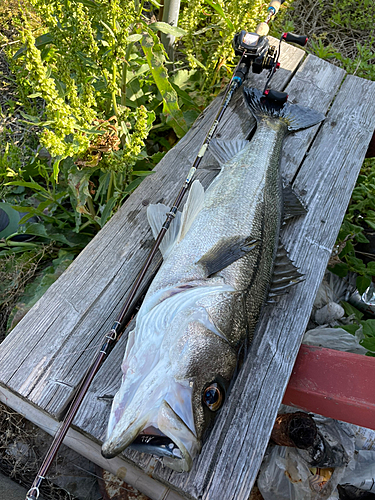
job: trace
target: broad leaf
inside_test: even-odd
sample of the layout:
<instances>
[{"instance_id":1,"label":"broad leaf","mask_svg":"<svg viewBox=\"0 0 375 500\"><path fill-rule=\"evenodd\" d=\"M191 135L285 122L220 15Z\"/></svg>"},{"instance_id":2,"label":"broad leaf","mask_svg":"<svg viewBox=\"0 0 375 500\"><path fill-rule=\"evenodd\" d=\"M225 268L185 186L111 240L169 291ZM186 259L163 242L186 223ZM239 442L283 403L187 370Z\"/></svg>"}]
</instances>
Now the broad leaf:
<instances>
[{"instance_id":1,"label":"broad leaf","mask_svg":"<svg viewBox=\"0 0 375 500\"><path fill-rule=\"evenodd\" d=\"M136 42L142 39L142 35L140 34L133 34L127 37L127 42Z\"/></svg>"},{"instance_id":2,"label":"broad leaf","mask_svg":"<svg viewBox=\"0 0 375 500\"><path fill-rule=\"evenodd\" d=\"M354 315L357 320L361 320L364 315L363 313L356 308L351 304L345 301L341 301L340 303L341 305L344 309L347 316L350 316L354 314Z\"/></svg>"},{"instance_id":3,"label":"broad leaf","mask_svg":"<svg viewBox=\"0 0 375 500\"><path fill-rule=\"evenodd\" d=\"M150 28L155 29L165 34L169 34L175 36L175 37L179 37L183 36L187 34L187 32L181 28L175 26L171 26L170 24L163 22L154 22L149 25Z\"/></svg>"},{"instance_id":4,"label":"broad leaf","mask_svg":"<svg viewBox=\"0 0 375 500\"><path fill-rule=\"evenodd\" d=\"M363 332L366 337L375 337L375 319L368 319L370 320L362 321L361 322L361 323L363 327Z\"/></svg>"},{"instance_id":5,"label":"broad leaf","mask_svg":"<svg viewBox=\"0 0 375 500\"><path fill-rule=\"evenodd\" d=\"M375 351L375 338L367 338L369 339L364 339L361 341L360 342L361 345L370 351Z\"/></svg>"},{"instance_id":6,"label":"broad leaf","mask_svg":"<svg viewBox=\"0 0 375 500\"><path fill-rule=\"evenodd\" d=\"M168 74L164 65L165 59L163 46L158 42L158 38L150 31L143 35L141 43L144 52L153 78L158 88L163 100L163 114L165 115L167 123L172 127L178 137L182 137L187 132L188 128L182 112L178 104L178 98L177 94L170 83L168 78Z\"/></svg>"},{"instance_id":7,"label":"broad leaf","mask_svg":"<svg viewBox=\"0 0 375 500\"><path fill-rule=\"evenodd\" d=\"M360 294L363 294L370 285L371 283L371 278L368 276L358 276L356 280L356 286Z\"/></svg>"}]
</instances>

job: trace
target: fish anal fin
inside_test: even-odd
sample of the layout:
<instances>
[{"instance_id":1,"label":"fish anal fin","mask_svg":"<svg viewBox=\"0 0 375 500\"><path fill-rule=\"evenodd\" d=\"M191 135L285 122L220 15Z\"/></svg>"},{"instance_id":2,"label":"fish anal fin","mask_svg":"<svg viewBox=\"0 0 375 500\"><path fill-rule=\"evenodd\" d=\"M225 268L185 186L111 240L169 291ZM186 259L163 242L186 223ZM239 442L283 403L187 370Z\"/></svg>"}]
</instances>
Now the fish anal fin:
<instances>
[{"instance_id":1,"label":"fish anal fin","mask_svg":"<svg viewBox=\"0 0 375 500\"><path fill-rule=\"evenodd\" d=\"M237 139L238 140L228 140L212 139L210 143L209 150L219 163L221 165L223 165L232 159L249 144L250 141Z\"/></svg>"},{"instance_id":2,"label":"fish anal fin","mask_svg":"<svg viewBox=\"0 0 375 500\"><path fill-rule=\"evenodd\" d=\"M274 265L274 272L269 291L268 302L273 303L273 298L284 294L286 290L304 280L304 276L300 273L289 257L283 245L279 242Z\"/></svg>"},{"instance_id":3,"label":"fish anal fin","mask_svg":"<svg viewBox=\"0 0 375 500\"><path fill-rule=\"evenodd\" d=\"M239 235L238 236L226 237L219 240L217 244L212 247L208 252L201 257L197 263L202 265L205 269L208 278L209 277L222 270L249 253L251 251L258 245L260 241L250 236L246 237Z\"/></svg>"},{"instance_id":4,"label":"fish anal fin","mask_svg":"<svg viewBox=\"0 0 375 500\"><path fill-rule=\"evenodd\" d=\"M290 184L287 184L283 189L284 214L283 214L284 220L294 217L304 215L307 213L307 209L302 202L295 192Z\"/></svg>"}]
</instances>

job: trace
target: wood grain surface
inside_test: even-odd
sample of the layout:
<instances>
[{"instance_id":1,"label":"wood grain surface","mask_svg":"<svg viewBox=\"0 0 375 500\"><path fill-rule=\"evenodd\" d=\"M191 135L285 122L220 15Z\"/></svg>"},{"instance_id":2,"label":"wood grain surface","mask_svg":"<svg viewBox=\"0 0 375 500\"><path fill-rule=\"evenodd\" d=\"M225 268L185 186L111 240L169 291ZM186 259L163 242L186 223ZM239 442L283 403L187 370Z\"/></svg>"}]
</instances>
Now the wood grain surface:
<instances>
[{"instance_id":1,"label":"wood grain surface","mask_svg":"<svg viewBox=\"0 0 375 500\"><path fill-rule=\"evenodd\" d=\"M317 289L321 281L357 176L375 127L375 83L351 76L345 77L344 71L313 56L304 57L304 51L282 43L281 68L274 79L273 88L288 91L290 101L328 114L324 123L287 137L284 144L281 165L283 177L293 185L308 207L308 215L289 222L282 230L282 241L306 279L281 298L276 305L264 307L253 344L231 392L200 455L195 461L191 472L179 474L163 467L157 459L128 451L124 455L125 460L133 462L140 469L136 487L142 491L142 477L150 476L177 491L181 497L206 500L247 500L254 483L279 405L282 399L310 313ZM141 267L153 242L145 216L148 203L171 203L183 181L220 105L218 97L201 115L188 133L164 158L155 169L155 173L144 180L123 206L11 333L0 347L0 384L12 397L7 401L15 410L26 402L40 414L60 419L105 333L109 329ZM98 374L74 422L74 429L97 445L103 439L112 398L119 386L121 377L120 366L126 342L125 334L110 354ZM222 139L247 138L255 124L244 104L241 92L237 92L216 135ZM206 188L218 172L202 169L196 174ZM247 85L262 88L266 75L250 75ZM215 161L207 155L204 166ZM95 461L95 454L91 453L90 459Z\"/></svg>"}]
</instances>

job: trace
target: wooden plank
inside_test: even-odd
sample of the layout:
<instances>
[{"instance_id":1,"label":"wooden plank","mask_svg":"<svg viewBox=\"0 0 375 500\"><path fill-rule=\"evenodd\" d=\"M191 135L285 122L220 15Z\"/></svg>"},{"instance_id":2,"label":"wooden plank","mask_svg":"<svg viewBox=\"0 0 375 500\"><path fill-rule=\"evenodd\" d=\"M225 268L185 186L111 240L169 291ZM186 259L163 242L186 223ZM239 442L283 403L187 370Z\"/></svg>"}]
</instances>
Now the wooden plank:
<instances>
[{"instance_id":1,"label":"wooden plank","mask_svg":"<svg viewBox=\"0 0 375 500\"><path fill-rule=\"evenodd\" d=\"M276 306L265 308L252 347L232 390L230 399L223 409L210 437L210 447L205 447L195 466L200 470L191 484L188 480L184 486L189 495L204 500L222 498L229 500L245 500L248 496L255 479L267 441L292 369L318 287L321 281L343 216L375 125L375 115L370 104L375 99L375 83L349 76L345 81L299 172L294 183L305 195L309 210L306 216L287 224L283 233L283 240L287 242L291 257L306 276L306 281L293 288L289 294L282 297Z\"/></svg>"},{"instance_id":2,"label":"wooden plank","mask_svg":"<svg viewBox=\"0 0 375 500\"><path fill-rule=\"evenodd\" d=\"M283 404L294 406L304 410L375 430L375 399L373 387L375 376L375 358L320 347L301 345L283 400Z\"/></svg>"},{"instance_id":3,"label":"wooden plank","mask_svg":"<svg viewBox=\"0 0 375 500\"><path fill-rule=\"evenodd\" d=\"M76 426L95 436L99 439L103 439L103 435L110 410L111 398L118 389L121 378L120 366L124 352L125 340L121 339L119 344L111 354L107 364L103 367L101 372L94 382L81 410L75 421ZM344 71L313 56L309 56L298 71L288 87L288 91L292 99L296 100L296 94L301 81L308 79L311 83L309 92L300 97L306 99L300 104L308 105L323 112L327 110L345 75ZM199 475L202 467L201 462L206 459L198 460L191 474L183 474L171 473L169 469L155 468L154 476L163 481L169 481L181 491L187 489L192 497L196 499L194 491L189 490L190 484L194 484L195 476ZM288 137L284 151L284 164L287 164L285 157L292 158L288 163L289 168L296 170L295 164L300 164L314 137L314 133L304 134L299 140L299 147L296 151L294 140L288 145L289 139L293 137ZM144 467L148 459L126 450L125 455L128 459L137 460L138 465ZM205 448L216 448L210 438ZM298 86L294 85L294 78L298 78ZM284 175L288 174L288 170L284 169ZM314 127L315 134L318 127ZM227 133L228 127L223 133Z\"/></svg>"},{"instance_id":4,"label":"wooden plank","mask_svg":"<svg viewBox=\"0 0 375 500\"><path fill-rule=\"evenodd\" d=\"M87 458L100 467L111 472L128 483L134 486L140 491L154 500L183 500L183 497L171 489L150 477L151 470L143 472L138 468L128 463L119 456L111 460L107 460L102 457L100 451L100 444L94 441L90 438L75 430L70 428L64 441L64 444ZM0 393L0 401L12 408L17 407L17 412L46 432L51 435L55 434L59 425L54 418L36 409L35 406L21 399L8 389L1 388Z\"/></svg>"},{"instance_id":5,"label":"wooden plank","mask_svg":"<svg viewBox=\"0 0 375 500\"><path fill-rule=\"evenodd\" d=\"M108 360L95 380L74 423L78 428L82 428L99 439L103 439L103 435L107 424L112 397L118 389L121 379L121 364L127 339L123 337L112 352ZM246 138L255 124L243 102L242 92L239 92L236 97L235 104L232 111L224 115L224 120L217 135L224 139L238 137ZM290 80L292 72L296 69L303 56L303 52L291 50L291 46L283 43L282 62L284 68L275 76L275 85L281 91ZM251 75L248 85L253 85L257 84L264 85L266 79L265 75ZM169 169L174 163L179 156L178 144L169 154ZM135 458L136 454L127 452L126 456ZM202 132L201 141L203 136Z\"/></svg>"},{"instance_id":6,"label":"wooden plank","mask_svg":"<svg viewBox=\"0 0 375 500\"><path fill-rule=\"evenodd\" d=\"M34 350L26 361L4 350L17 347L16 341L10 339L4 348L0 347L0 379L2 384L8 384L54 415L59 415L78 381L89 356L83 349L92 348L112 321L151 241L149 230L139 233L134 228L143 224L145 207L150 199L155 200L155 193L169 193L162 200L168 203L175 190L176 179L183 178L194 155L199 148L203 132L208 129L216 102L196 124L189 137L184 138L172 151L153 176L141 184L140 198L131 197L126 206L104 229L93 244L80 257L72 276L60 281L47 302L35 309L33 320L18 330L18 343L26 338ZM301 340L298 333L303 321L298 320L298 313L308 318L308 302L314 296L300 284L298 296L294 290L271 311L266 307L261 324L266 333L255 341L230 398L231 410L226 405L216 423L214 431L195 465L195 470L188 475L171 473L157 464L152 474L161 481L170 481L174 486L185 490L188 497L245 499L252 483L273 423L272 408L277 408L282 394L273 388L274 380L284 379L293 362L296 351L291 348ZM360 129L360 125L374 129L373 119L362 108L363 123L355 121L345 129L345 117L332 114L333 107L329 116L340 134L348 132L339 146L357 155L353 160L351 172L348 166L348 159L336 154L339 164L328 177L321 168L314 174L313 163L309 163L310 179L304 168L313 153L318 161L324 161L317 151L333 141L324 142L320 129L317 140L308 152L313 136L301 140L301 147L284 148L289 158L283 173L311 203L307 218L311 217L303 228L303 244L294 246L293 251L301 257L313 289L323 262L328 259L327 233L321 241L314 224L322 220L322 211L315 210L321 200L319 192L314 188L312 198L307 190L312 184L330 181L345 171L346 181L342 194L333 190L333 196L340 197L337 211L334 206L326 207L323 213L333 219L330 229L337 230L361 161L359 146L364 146L368 138ZM243 125L246 112L241 99L238 95L224 126L219 132L223 137L246 136L253 125L250 119ZM352 116L357 83L360 98L374 99L373 84L357 79L354 86L345 93L344 104L350 103L343 112ZM82 412L76 422L85 433L88 428L95 439L100 429L92 425L93 413ZM319 87L327 71L332 71L336 79L341 80L328 64L321 62L323 68L315 83L323 93L316 103L321 104L326 86ZM298 224L300 220L284 229L284 239L294 242L298 240ZM289 300L298 304L290 309L295 317L291 323L283 315L283 307L290 307ZM287 342L277 325L280 317L282 325L291 329L291 339ZM106 396L113 393L105 391L89 394L92 399L106 401ZM291 82L290 96L302 104L311 94L292 97L294 78ZM135 241L144 244L138 260L132 254L136 247ZM274 397L272 405L261 406L265 397L261 390L262 386L267 387L267 402ZM205 185L212 179L212 174L201 171L200 175ZM260 421L264 427L260 436L249 436L250 429L260 429ZM359 139L353 149L345 147L358 135ZM106 372L101 372L107 390L113 388L105 377ZM59 333L54 345L43 345L52 342L55 328ZM316 273L307 268L316 264L315 260L320 260ZM92 274L97 272L99 284L92 283ZM108 249L113 243L115 249L113 258ZM112 358L104 365L103 370L114 363ZM119 249L124 240L128 243L127 249ZM174 169L173 180L169 177L171 164ZM307 151L309 154L300 168L301 160ZM323 201L328 197L327 186L323 194ZM99 317L105 324L102 329L99 325ZM67 348L66 358L60 351ZM312 66L306 62L305 71ZM28 328L33 328L33 333L29 335ZM253 384L250 389L248 379ZM251 359L256 352L258 357Z\"/></svg>"},{"instance_id":7,"label":"wooden plank","mask_svg":"<svg viewBox=\"0 0 375 500\"><path fill-rule=\"evenodd\" d=\"M149 201L170 203L176 195L176 187L181 185L222 100L218 98L200 117L189 132L158 165L153 176L148 177L111 220L11 333L0 347L0 382L57 418L61 417L74 389L78 384L103 336L108 329L121 308L124 298L137 275L153 242L146 218L146 208ZM243 104L240 92L226 114L222 127L232 132L236 130L245 136L249 134L254 124ZM283 44L282 63L284 67L275 78L278 89L283 89L305 54L299 49ZM202 169L197 176L206 187L216 173ZM266 77L253 75L253 80L257 79L264 84Z\"/></svg>"}]
</instances>

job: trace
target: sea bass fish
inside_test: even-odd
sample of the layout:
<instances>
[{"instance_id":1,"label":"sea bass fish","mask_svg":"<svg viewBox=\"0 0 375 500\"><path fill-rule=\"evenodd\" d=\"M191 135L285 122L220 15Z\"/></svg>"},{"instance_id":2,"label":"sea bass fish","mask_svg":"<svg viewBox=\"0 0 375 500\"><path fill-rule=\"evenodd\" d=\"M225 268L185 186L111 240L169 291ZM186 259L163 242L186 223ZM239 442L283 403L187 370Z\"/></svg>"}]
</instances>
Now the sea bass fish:
<instances>
[{"instance_id":1,"label":"sea bass fish","mask_svg":"<svg viewBox=\"0 0 375 500\"><path fill-rule=\"evenodd\" d=\"M283 139L288 132L312 126L320 122L325 116L312 110L287 103L281 105L267 100L259 90L244 88L245 100L257 121L257 129L251 141L211 142L210 146L223 165L219 174L205 192L198 180L193 183L183 212L178 214L161 245L164 262L153 281L138 312L135 329L130 333L122 366L123 376L122 384L113 401L106 439L102 448L102 455L109 459L128 447L162 456L165 465L177 471L190 471L193 459L201 449L203 436L225 399L226 392L237 366L239 350L247 339L251 339L263 305L269 295L274 296L302 278L279 243L279 233L284 214L297 215L304 210L289 188L286 208L283 201L283 189L279 166ZM159 204L148 207L148 217L155 237L158 233L170 208Z\"/></svg>"}]
</instances>

